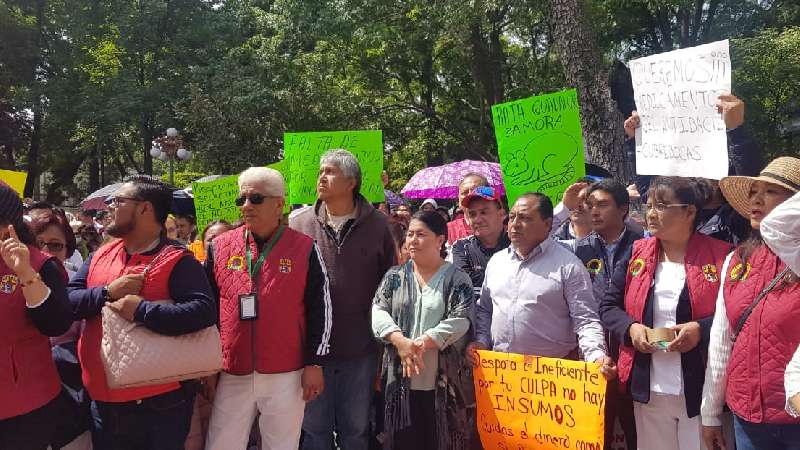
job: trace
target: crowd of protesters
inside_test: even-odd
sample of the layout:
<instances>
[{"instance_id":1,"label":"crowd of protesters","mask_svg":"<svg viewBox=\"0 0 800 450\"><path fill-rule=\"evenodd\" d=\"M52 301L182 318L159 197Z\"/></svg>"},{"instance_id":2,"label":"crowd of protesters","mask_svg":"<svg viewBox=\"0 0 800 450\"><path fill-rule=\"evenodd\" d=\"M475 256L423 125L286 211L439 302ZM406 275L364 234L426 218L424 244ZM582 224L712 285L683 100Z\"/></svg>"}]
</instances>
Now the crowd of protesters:
<instances>
[{"instance_id":1,"label":"crowd of protesters","mask_svg":"<svg viewBox=\"0 0 800 450\"><path fill-rule=\"evenodd\" d=\"M728 129L730 176L718 181L694 178L638 176L629 187L610 177L587 176L568 188L557 206L544 193L526 192L509 205L481 173L467 174L460 182L457 202L452 210L429 198L420 204L372 205L360 194L362 175L357 159L345 150L329 150L320 160L316 203L284 214L286 183L279 171L261 167L248 168L238 177L241 222L213 221L199 233L192 215L171 215L171 188L149 177L132 176L107 200L108 212L70 214L45 203L24 204L10 186L0 185L0 449L262 449L353 450L376 448L405 450L481 448L472 376L481 349L593 362L609 382L605 412L607 449L611 446L614 423L620 423L629 450L800 449L800 283L800 158L780 157L763 166L759 150L744 128L744 104L733 96L720 96L718 108ZM112 388L101 355L104 307L164 337L188 335L215 325L219 329L223 366L220 374L193 380ZM639 117L634 114L624 124L629 152ZM645 205L643 214L635 214L637 202Z\"/></svg>"}]
</instances>

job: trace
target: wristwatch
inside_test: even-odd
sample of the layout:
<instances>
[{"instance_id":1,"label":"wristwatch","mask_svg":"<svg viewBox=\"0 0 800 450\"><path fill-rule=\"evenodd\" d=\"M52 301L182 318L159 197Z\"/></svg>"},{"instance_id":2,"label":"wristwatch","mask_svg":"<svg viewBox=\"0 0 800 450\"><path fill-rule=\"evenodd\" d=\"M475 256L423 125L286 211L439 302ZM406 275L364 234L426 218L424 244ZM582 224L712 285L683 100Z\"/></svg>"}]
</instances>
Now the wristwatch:
<instances>
[{"instance_id":1,"label":"wristwatch","mask_svg":"<svg viewBox=\"0 0 800 450\"><path fill-rule=\"evenodd\" d=\"M112 301L112 299L110 296L109 290L108 290L107 286L103 286L102 289L103 300L107 303Z\"/></svg>"}]
</instances>

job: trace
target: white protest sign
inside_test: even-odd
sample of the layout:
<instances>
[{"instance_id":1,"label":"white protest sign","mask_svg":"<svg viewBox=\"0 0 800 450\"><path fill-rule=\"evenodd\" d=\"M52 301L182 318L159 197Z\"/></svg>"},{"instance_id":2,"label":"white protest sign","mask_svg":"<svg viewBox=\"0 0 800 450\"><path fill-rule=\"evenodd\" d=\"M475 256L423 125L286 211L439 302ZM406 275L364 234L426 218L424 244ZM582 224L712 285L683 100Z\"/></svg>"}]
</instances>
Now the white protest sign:
<instances>
[{"instance_id":1,"label":"white protest sign","mask_svg":"<svg viewBox=\"0 0 800 450\"><path fill-rule=\"evenodd\" d=\"M731 92L731 66L728 40L692 47L633 60L630 64L636 104L642 125L636 132L636 159L637 173L643 175L662 175L719 179L728 175L728 161L726 127L716 108L718 96Z\"/></svg>"}]
</instances>

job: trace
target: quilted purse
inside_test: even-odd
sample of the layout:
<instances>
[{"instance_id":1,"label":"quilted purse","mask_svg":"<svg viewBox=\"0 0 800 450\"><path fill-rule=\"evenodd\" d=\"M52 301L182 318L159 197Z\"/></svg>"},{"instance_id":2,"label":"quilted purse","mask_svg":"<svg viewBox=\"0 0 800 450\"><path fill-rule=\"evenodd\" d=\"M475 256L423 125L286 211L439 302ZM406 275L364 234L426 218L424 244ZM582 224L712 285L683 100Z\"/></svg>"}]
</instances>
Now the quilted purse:
<instances>
[{"instance_id":1,"label":"quilted purse","mask_svg":"<svg viewBox=\"0 0 800 450\"><path fill-rule=\"evenodd\" d=\"M114 389L150 385L200 378L220 372L223 363L219 330L214 325L195 332L177 336L169 336L157 333L138 323L128 321L107 306L102 309L102 328L101 357L104 365L108 386ZM155 302L171 304L171 300Z\"/></svg>"}]
</instances>

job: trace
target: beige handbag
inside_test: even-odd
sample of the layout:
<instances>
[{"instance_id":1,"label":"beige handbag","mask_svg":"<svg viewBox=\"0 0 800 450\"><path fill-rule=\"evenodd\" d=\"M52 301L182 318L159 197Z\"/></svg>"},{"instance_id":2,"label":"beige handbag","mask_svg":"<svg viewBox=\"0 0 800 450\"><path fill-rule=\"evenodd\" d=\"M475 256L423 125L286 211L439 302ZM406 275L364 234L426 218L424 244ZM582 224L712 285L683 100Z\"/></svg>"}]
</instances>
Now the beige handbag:
<instances>
[{"instance_id":1,"label":"beige handbag","mask_svg":"<svg viewBox=\"0 0 800 450\"><path fill-rule=\"evenodd\" d=\"M160 384L204 377L220 372L223 363L219 330L214 325L196 332L178 336L169 336L157 333L136 322L129 322L107 306L102 309L102 337L101 354L109 387L120 388ZM171 304L171 300L156 302Z\"/></svg>"}]
</instances>

